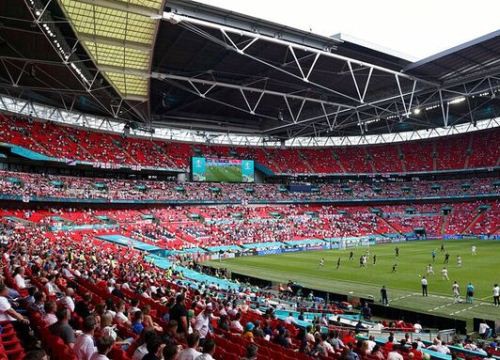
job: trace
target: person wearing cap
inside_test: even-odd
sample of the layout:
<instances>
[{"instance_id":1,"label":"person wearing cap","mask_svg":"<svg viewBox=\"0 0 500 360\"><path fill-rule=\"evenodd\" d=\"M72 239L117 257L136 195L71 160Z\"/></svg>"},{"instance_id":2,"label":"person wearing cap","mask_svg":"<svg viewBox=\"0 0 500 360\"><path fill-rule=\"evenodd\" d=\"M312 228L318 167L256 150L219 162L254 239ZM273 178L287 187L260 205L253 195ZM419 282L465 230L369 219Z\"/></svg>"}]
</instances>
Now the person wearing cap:
<instances>
[{"instance_id":1,"label":"person wearing cap","mask_svg":"<svg viewBox=\"0 0 500 360\"><path fill-rule=\"evenodd\" d=\"M248 322L245 327L244 331L242 335L242 338L251 342L253 342L254 337L253 332L253 331L255 327L253 323L252 322Z\"/></svg>"},{"instance_id":2,"label":"person wearing cap","mask_svg":"<svg viewBox=\"0 0 500 360\"><path fill-rule=\"evenodd\" d=\"M201 341L203 344L203 341L211 330L210 327L210 322L212 318L213 311L213 307L211 303L206 305L203 311L200 312L196 317L194 321L194 325L193 326L194 330L198 332Z\"/></svg>"}]
</instances>

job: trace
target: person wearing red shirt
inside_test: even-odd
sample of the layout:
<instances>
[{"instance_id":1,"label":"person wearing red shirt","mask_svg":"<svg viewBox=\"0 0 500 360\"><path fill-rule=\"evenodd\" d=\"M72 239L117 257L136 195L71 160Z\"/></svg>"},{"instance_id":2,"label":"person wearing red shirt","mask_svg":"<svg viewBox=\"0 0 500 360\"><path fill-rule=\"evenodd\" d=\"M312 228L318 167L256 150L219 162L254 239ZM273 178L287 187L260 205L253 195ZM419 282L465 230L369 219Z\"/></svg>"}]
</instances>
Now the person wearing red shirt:
<instances>
[{"instance_id":1,"label":"person wearing red shirt","mask_svg":"<svg viewBox=\"0 0 500 360\"><path fill-rule=\"evenodd\" d=\"M421 350L418 349L418 344L417 342L413 342L412 344L412 348L408 352L413 354L413 360L421 360L423 359L423 355Z\"/></svg>"},{"instance_id":2,"label":"person wearing red shirt","mask_svg":"<svg viewBox=\"0 0 500 360\"><path fill-rule=\"evenodd\" d=\"M387 342L384 345L384 349L388 352L392 351L393 349L394 336L390 335Z\"/></svg>"},{"instance_id":3,"label":"person wearing red shirt","mask_svg":"<svg viewBox=\"0 0 500 360\"><path fill-rule=\"evenodd\" d=\"M342 342L346 345L351 344L355 344L356 342L355 334L354 331L349 331L349 333L345 335L342 339Z\"/></svg>"}]
</instances>

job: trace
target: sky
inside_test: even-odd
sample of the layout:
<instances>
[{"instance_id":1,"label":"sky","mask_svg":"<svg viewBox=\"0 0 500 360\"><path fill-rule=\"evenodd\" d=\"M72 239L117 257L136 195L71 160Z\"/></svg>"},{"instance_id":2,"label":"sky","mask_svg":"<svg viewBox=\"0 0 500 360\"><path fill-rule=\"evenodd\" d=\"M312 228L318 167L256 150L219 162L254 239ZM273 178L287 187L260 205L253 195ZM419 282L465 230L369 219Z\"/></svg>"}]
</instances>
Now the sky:
<instances>
[{"instance_id":1,"label":"sky","mask_svg":"<svg viewBox=\"0 0 500 360\"><path fill-rule=\"evenodd\" d=\"M308 31L326 36L342 33L406 55L415 60L421 59L486 34L500 29L500 0L380 0L309 0L305 1L289 0L197 0L197 1Z\"/></svg>"}]
</instances>

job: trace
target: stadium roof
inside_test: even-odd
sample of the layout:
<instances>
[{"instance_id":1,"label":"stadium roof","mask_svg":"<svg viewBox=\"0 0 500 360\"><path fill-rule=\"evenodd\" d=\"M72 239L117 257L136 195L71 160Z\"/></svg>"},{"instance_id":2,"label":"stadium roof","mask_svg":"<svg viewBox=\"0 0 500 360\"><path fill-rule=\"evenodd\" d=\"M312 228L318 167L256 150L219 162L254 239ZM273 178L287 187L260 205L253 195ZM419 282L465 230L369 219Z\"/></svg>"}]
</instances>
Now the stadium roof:
<instances>
[{"instance_id":1,"label":"stadium roof","mask_svg":"<svg viewBox=\"0 0 500 360\"><path fill-rule=\"evenodd\" d=\"M374 135L453 126L497 117L500 112L500 30L420 61L416 62L345 36L326 37L187 0L122 0L23 0L5 0L0 6L0 93L85 113L140 123L141 127L185 129L201 132L232 133L280 140L293 138Z\"/></svg>"}]
</instances>

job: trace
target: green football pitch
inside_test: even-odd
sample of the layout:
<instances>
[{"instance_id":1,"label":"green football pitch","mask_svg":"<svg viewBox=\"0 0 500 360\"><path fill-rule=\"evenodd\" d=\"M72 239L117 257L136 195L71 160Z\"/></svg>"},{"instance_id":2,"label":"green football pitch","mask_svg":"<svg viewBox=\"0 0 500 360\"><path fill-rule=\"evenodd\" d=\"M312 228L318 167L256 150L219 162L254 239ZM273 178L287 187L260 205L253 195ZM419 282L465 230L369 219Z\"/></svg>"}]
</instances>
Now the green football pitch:
<instances>
[{"instance_id":1,"label":"green football pitch","mask_svg":"<svg viewBox=\"0 0 500 360\"><path fill-rule=\"evenodd\" d=\"M360 297L372 297L376 301L380 300L379 292L382 284L388 288L390 306L449 317L469 320L475 317L490 319L500 319L500 309L492 306L492 289L494 284L500 281L500 242L480 240L444 240L445 251L441 252L441 241L424 241L389 244L353 249L355 259L348 261L351 249L303 252L278 255L243 257L224 260L220 263L215 260L209 264L218 267L225 267L236 273L277 282L295 281L304 287ZM454 305L451 288L453 281L458 281L463 300L467 283L472 281L476 291L474 304L459 303ZM432 249L437 251L436 261L433 265L435 275L428 275L429 296L424 298L421 294L420 276L426 276L426 266L432 262ZM369 250L369 260L366 268L360 267L358 258ZM441 271L443 266L447 267L450 281L442 279ZM445 252L450 254L449 265L443 264ZM461 255L463 263L462 267L457 266L457 255ZM473 244L477 247L477 255L472 255L471 250ZM396 245L400 250L399 258L394 255ZM342 258L340 268L336 269L338 257ZM321 267L319 263L321 258L325 258L325 265ZM374 253L377 257L376 265L372 265ZM392 272L393 264L398 264L396 272Z\"/></svg>"},{"instance_id":2,"label":"green football pitch","mask_svg":"<svg viewBox=\"0 0 500 360\"><path fill-rule=\"evenodd\" d=\"M211 166L206 168L206 177L207 181L226 182L242 182L242 174L240 166Z\"/></svg>"}]
</instances>

